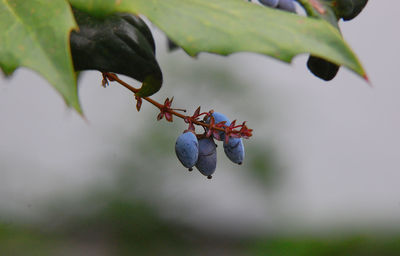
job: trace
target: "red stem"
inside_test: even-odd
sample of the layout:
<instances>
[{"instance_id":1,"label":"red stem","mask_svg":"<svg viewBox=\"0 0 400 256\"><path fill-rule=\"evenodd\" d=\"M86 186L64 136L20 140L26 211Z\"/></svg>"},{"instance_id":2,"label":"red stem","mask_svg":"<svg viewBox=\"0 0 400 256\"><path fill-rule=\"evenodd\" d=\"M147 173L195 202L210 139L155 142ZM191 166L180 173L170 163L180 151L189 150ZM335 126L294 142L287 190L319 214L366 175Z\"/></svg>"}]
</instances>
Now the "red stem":
<instances>
[{"instance_id":1,"label":"red stem","mask_svg":"<svg viewBox=\"0 0 400 256\"><path fill-rule=\"evenodd\" d=\"M104 79L108 79L111 81L115 81L117 82L135 94L140 90L119 79L117 75L112 73L103 72L103 77ZM142 98L155 106L160 109L160 110L164 108L164 105L148 97L142 97ZM172 109L166 109L165 111L170 113L185 120L186 119L190 119L190 116L187 116L175 111ZM211 129L210 125L200 121L194 120L192 120L192 123ZM225 129L218 127L213 127L214 130L225 131ZM232 131L235 132L239 132L237 131Z\"/></svg>"}]
</instances>

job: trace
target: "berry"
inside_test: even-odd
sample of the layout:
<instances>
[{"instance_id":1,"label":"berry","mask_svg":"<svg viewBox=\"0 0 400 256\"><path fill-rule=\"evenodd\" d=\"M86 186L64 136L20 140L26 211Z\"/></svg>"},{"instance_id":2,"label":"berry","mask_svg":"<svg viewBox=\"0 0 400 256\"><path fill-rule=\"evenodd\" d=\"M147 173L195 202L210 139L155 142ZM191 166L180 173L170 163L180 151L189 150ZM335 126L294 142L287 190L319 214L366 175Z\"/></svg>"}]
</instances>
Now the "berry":
<instances>
[{"instance_id":1,"label":"berry","mask_svg":"<svg viewBox=\"0 0 400 256\"><path fill-rule=\"evenodd\" d=\"M223 114L218 112L214 112L210 115L214 118L214 123L217 124L225 121L225 125L228 126L231 124L231 123L227 117ZM214 138L221 141L223 141L225 137L225 133L222 131L219 132L219 137L221 138ZM207 124L210 123L210 117L207 117L205 121Z\"/></svg>"},{"instance_id":2,"label":"berry","mask_svg":"<svg viewBox=\"0 0 400 256\"><path fill-rule=\"evenodd\" d=\"M273 8L277 7L277 6L279 2L279 0L259 0L259 2L263 5L268 6Z\"/></svg>"},{"instance_id":3,"label":"berry","mask_svg":"<svg viewBox=\"0 0 400 256\"><path fill-rule=\"evenodd\" d=\"M227 122L224 124L228 126L230 125L230 121L229 120L224 114L217 112L213 112L211 115L213 116L216 124L224 121Z\"/></svg>"},{"instance_id":4,"label":"berry","mask_svg":"<svg viewBox=\"0 0 400 256\"><path fill-rule=\"evenodd\" d=\"M345 22L354 18L363 10L366 5L368 1L369 0L338 0L336 1L337 7L337 11L340 17L342 17Z\"/></svg>"},{"instance_id":5,"label":"berry","mask_svg":"<svg viewBox=\"0 0 400 256\"><path fill-rule=\"evenodd\" d=\"M282 10L294 13L296 13L296 8L293 0L279 0L279 4L278 4L277 8Z\"/></svg>"},{"instance_id":6,"label":"berry","mask_svg":"<svg viewBox=\"0 0 400 256\"><path fill-rule=\"evenodd\" d=\"M310 71L316 76L326 81L329 81L333 79L336 75L339 69L339 66L324 59L318 57L312 56L310 56L307 62L307 66Z\"/></svg>"},{"instance_id":7,"label":"berry","mask_svg":"<svg viewBox=\"0 0 400 256\"><path fill-rule=\"evenodd\" d=\"M209 138L203 138L199 139L198 144L199 142L199 149L198 160L195 166L200 172L201 173L211 179L211 175L215 172L216 168L217 157L216 152L216 145L213 139L211 137Z\"/></svg>"},{"instance_id":8,"label":"berry","mask_svg":"<svg viewBox=\"0 0 400 256\"><path fill-rule=\"evenodd\" d=\"M196 136L193 132L189 131L187 131L179 136L177 139L175 146L175 151L177 156L179 160L184 166L190 170L191 170L198 160L199 152L199 144Z\"/></svg>"},{"instance_id":9,"label":"berry","mask_svg":"<svg viewBox=\"0 0 400 256\"><path fill-rule=\"evenodd\" d=\"M228 143L225 143L224 141L224 151L226 155L231 161L240 165L241 165L244 159L245 154L244 150L244 146L241 138L236 138L230 137Z\"/></svg>"}]
</instances>

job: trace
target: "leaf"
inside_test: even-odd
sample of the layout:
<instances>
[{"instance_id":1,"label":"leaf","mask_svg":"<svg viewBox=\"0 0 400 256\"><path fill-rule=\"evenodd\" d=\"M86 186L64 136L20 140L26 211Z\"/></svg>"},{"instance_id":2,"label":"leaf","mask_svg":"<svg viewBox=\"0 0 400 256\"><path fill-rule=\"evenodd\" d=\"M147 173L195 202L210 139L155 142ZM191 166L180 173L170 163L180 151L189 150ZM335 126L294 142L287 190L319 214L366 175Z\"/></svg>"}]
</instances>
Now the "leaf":
<instances>
[{"instance_id":1,"label":"leaf","mask_svg":"<svg viewBox=\"0 0 400 256\"><path fill-rule=\"evenodd\" d=\"M6 75L10 75L17 67L23 66L32 69L36 71L47 79L63 97L67 104L73 107L79 112L81 112L77 94L77 86L69 49L69 33L76 25L69 6L67 2L63 0L42 1L40 0L0 0L0 66Z\"/></svg>"},{"instance_id":2,"label":"leaf","mask_svg":"<svg viewBox=\"0 0 400 256\"><path fill-rule=\"evenodd\" d=\"M150 30L144 22L139 17L128 14L118 14L112 15L102 18L97 18L78 10L74 10L75 17L79 26L79 31L71 33L70 41L72 54L75 70L83 70L94 69L103 72L113 72L126 75L143 82L142 87L137 95L141 97L146 97L152 95L160 89L162 84L162 73L155 57L155 44Z\"/></svg>"},{"instance_id":3,"label":"leaf","mask_svg":"<svg viewBox=\"0 0 400 256\"><path fill-rule=\"evenodd\" d=\"M346 66L361 76L366 77L365 71L354 53L343 39L338 31L326 21L293 14L270 8L267 8L242 0L117 0L70 0L71 4L78 8L100 15L106 10L110 12L130 12L144 15L167 34L169 38L179 45L189 54L193 56L201 52L210 52L225 55L244 51L265 54L284 61L290 62L294 56L303 53L309 53L317 57L321 57L338 65Z\"/></svg>"}]
</instances>

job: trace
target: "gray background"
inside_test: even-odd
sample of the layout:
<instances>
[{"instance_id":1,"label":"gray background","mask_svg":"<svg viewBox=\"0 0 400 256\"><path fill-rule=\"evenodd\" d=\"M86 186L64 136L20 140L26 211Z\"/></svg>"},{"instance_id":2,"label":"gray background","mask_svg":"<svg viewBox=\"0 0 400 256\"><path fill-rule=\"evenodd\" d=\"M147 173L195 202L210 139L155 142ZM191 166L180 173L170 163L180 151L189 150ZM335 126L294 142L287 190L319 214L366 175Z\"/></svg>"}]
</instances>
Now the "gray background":
<instances>
[{"instance_id":1,"label":"gray background","mask_svg":"<svg viewBox=\"0 0 400 256\"><path fill-rule=\"evenodd\" d=\"M182 120L175 121L175 126L155 121L156 109L145 103L141 112L137 113L131 95L124 88L112 85L106 89L101 87L101 75L97 72L87 72L81 77L79 95L87 121L66 106L60 96L43 78L24 68L19 68L10 79L0 78L0 214L3 220L39 218L48 201L59 197L80 198L89 187L99 185L112 188L116 185L114 170L105 164L111 161L117 162L130 156L125 147L127 138L134 140L142 137L143 127L151 127L156 133L168 131L172 138L162 166L157 168L140 158L135 160L143 174L152 172L152 176L132 193L149 201L166 217L206 228L205 221L211 226L220 225L229 229L253 232L261 230L294 231L293 227L305 231L322 230L326 227L343 230L350 228L397 230L400 219L400 114L400 88L398 84L400 49L400 38L398 32L400 2L393 0L370 1L364 11L354 20L340 24L344 37L358 55L369 75L372 87L348 70L342 69L333 81L326 83L311 75L305 67L307 56L299 56L289 65L261 55L241 53L226 57L204 54L193 60L181 51L167 54L164 35L155 29L159 59L165 75L165 85L154 98L161 101L168 96L175 96L175 105L192 111L200 104L204 110L214 108L240 121L249 120L249 126L254 129L254 136L246 142L246 147L258 142L267 147L274 146L276 158L284 170L278 188L268 192L269 185L259 184L246 177L246 161L243 167L234 166L220 154L219 169L211 182L200 175L186 172L176 159L173 147L174 140L184 128ZM216 82L219 78L215 68L221 67L237 79L238 93L230 92L230 83L214 92L210 88L221 85ZM152 179L158 179L157 186L152 187ZM69 211L86 211L80 208Z\"/></svg>"}]
</instances>

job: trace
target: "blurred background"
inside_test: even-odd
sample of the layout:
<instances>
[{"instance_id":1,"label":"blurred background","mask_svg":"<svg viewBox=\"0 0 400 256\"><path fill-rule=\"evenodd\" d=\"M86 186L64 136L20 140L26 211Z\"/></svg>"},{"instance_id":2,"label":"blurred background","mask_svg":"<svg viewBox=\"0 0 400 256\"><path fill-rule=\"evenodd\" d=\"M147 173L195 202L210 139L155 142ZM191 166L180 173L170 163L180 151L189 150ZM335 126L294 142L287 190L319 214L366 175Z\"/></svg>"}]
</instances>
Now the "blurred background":
<instances>
[{"instance_id":1,"label":"blurred background","mask_svg":"<svg viewBox=\"0 0 400 256\"><path fill-rule=\"evenodd\" d=\"M174 150L175 140L187 126L178 118L172 123L156 121L157 109L145 102L138 114L132 95L125 89L113 83L107 89L101 88L101 73L92 71L83 73L79 82L79 93L86 120L66 107L62 99L43 78L28 70L20 67L10 79L0 78L0 255L308 255L400 255L400 95L398 81L400 36L393 25L399 22L400 1L370 1L362 13L355 20L340 23L344 37L359 56L369 75L372 87L348 70L342 69L332 82L323 82L309 73L306 67L307 55L297 56L291 65L264 56L244 52L225 57L202 53L195 60L180 50L169 53L165 36L153 26L158 58L164 74L165 82L162 89L152 98L161 101L174 95L174 107L187 109L191 114L200 105L204 111L213 109L241 122L247 120L254 133L252 138L245 141L246 157L243 166L236 166L225 157L222 147L218 147L218 168L212 180L208 180L196 170L189 172L178 162ZM125 77L128 82L138 87L138 83Z\"/></svg>"}]
</instances>

